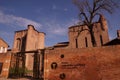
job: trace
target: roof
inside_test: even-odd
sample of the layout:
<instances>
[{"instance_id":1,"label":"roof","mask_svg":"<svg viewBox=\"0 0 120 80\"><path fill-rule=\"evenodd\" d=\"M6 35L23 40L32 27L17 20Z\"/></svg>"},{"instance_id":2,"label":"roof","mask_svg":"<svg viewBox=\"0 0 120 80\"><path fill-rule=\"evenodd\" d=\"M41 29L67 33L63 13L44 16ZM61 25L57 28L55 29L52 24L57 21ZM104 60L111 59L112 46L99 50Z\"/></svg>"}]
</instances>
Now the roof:
<instances>
[{"instance_id":1,"label":"roof","mask_svg":"<svg viewBox=\"0 0 120 80\"><path fill-rule=\"evenodd\" d=\"M44 49L50 49L51 50L56 48L67 47L69 43L70 42L61 42L56 44L53 46L47 47Z\"/></svg>"},{"instance_id":2,"label":"roof","mask_svg":"<svg viewBox=\"0 0 120 80\"><path fill-rule=\"evenodd\" d=\"M14 31L16 32L27 31L27 29L23 30Z\"/></svg>"},{"instance_id":3,"label":"roof","mask_svg":"<svg viewBox=\"0 0 120 80\"><path fill-rule=\"evenodd\" d=\"M8 48L9 46L6 41L4 41L1 37L0 40L2 40L6 45L7 43Z\"/></svg>"},{"instance_id":4,"label":"roof","mask_svg":"<svg viewBox=\"0 0 120 80\"><path fill-rule=\"evenodd\" d=\"M68 46L69 42L62 42L58 43L55 45L53 46L56 47L64 47Z\"/></svg>"},{"instance_id":5,"label":"roof","mask_svg":"<svg viewBox=\"0 0 120 80\"><path fill-rule=\"evenodd\" d=\"M105 44L104 45L104 46L113 45L119 45L120 43L120 37L118 37L110 41Z\"/></svg>"}]
</instances>

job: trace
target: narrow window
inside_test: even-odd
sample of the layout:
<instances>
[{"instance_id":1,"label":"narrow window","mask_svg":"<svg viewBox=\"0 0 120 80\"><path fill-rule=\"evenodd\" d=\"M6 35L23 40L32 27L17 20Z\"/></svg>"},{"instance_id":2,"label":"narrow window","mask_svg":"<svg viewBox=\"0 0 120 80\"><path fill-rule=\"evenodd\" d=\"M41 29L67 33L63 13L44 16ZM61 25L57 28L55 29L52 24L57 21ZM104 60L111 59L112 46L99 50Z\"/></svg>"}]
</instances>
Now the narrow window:
<instances>
[{"instance_id":1,"label":"narrow window","mask_svg":"<svg viewBox=\"0 0 120 80\"><path fill-rule=\"evenodd\" d=\"M19 37L17 40L17 49L19 49L20 51L21 47L21 41Z\"/></svg>"},{"instance_id":2,"label":"narrow window","mask_svg":"<svg viewBox=\"0 0 120 80\"><path fill-rule=\"evenodd\" d=\"M1 75L3 64L3 63L0 63L0 73Z\"/></svg>"},{"instance_id":3,"label":"narrow window","mask_svg":"<svg viewBox=\"0 0 120 80\"><path fill-rule=\"evenodd\" d=\"M1 47L1 53L3 53L3 47Z\"/></svg>"},{"instance_id":4,"label":"narrow window","mask_svg":"<svg viewBox=\"0 0 120 80\"><path fill-rule=\"evenodd\" d=\"M79 40L75 39L76 43L76 48L78 48L78 41Z\"/></svg>"},{"instance_id":5,"label":"narrow window","mask_svg":"<svg viewBox=\"0 0 120 80\"><path fill-rule=\"evenodd\" d=\"M7 48L6 47L4 52L6 53L7 52Z\"/></svg>"},{"instance_id":6,"label":"narrow window","mask_svg":"<svg viewBox=\"0 0 120 80\"><path fill-rule=\"evenodd\" d=\"M85 37L85 42L87 48L88 46L88 44L87 37Z\"/></svg>"},{"instance_id":7,"label":"narrow window","mask_svg":"<svg viewBox=\"0 0 120 80\"><path fill-rule=\"evenodd\" d=\"M103 41L102 36L101 34L100 37L101 47L103 45Z\"/></svg>"},{"instance_id":8,"label":"narrow window","mask_svg":"<svg viewBox=\"0 0 120 80\"><path fill-rule=\"evenodd\" d=\"M2 53L2 47L0 47L0 53Z\"/></svg>"},{"instance_id":9,"label":"narrow window","mask_svg":"<svg viewBox=\"0 0 120 80\"><path fill-rule=\"evenodd\" d=\"M1 52L5 53L5 47L3 47L3 51Z\"/></svg>"}]
</instances>

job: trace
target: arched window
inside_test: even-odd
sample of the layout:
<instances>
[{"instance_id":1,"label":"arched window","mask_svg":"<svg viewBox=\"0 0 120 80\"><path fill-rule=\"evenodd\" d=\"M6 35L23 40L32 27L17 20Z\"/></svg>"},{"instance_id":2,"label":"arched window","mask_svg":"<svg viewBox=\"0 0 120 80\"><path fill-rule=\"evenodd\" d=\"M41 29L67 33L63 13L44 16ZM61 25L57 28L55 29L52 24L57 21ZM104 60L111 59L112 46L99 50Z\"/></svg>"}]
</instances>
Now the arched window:
<instances>
[{"instance_id":1,"label":"arched window","mask_svg":"<svg viewBox=\"0 0 120 80\"><path fill-rule=\"evenodd\" d=\"M19 50L21 50L21 39L19 38L17 38L17 43L16 48Z\"/></svg>"},{"instance_id":2,"label":"arched window","mask_svg":"<svg viewBox=\"0 0 120 80\"><path fill-rule=\"evenodd\" d=\"M101 47L103 45L103 41L102 36L101 34L100 37Z\"/></svg>"}]
</instances>

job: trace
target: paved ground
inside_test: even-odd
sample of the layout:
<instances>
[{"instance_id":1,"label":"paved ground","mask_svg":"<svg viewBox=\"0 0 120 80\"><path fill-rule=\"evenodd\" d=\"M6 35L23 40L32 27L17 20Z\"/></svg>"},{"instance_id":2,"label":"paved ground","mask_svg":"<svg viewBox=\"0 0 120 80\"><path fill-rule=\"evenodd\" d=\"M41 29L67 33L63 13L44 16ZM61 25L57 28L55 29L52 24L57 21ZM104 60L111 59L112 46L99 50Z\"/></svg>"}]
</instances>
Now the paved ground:
<instances>
[{"instance_id":1,"label":"paved ground","mask_svg":"<svg viewBox=\"0 0 120 80\"><path fill-rule=\"evenodd\" d=\"M44 80L42 79L34 79L26 78L22 78L12 79L0 78L0 80Z\"/></svg>"},{"instance_id":2,"label":"paved ground","mask_svg":"<svg viewBox=\"0 0 120 80\"><path fill-rule=\"evenodd\" d=\"M12 79L0 78L0 80L33 80L33 79L21 78L16 79Z\"/></svg>"}]
</instances>

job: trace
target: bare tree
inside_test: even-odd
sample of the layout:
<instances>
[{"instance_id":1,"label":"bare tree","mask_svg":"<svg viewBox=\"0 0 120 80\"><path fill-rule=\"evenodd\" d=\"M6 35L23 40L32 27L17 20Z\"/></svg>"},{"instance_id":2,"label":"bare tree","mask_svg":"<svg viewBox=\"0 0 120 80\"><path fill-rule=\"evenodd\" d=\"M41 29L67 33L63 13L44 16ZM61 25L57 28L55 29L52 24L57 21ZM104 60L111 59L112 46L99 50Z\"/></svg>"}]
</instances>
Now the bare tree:
<instances>
[{"instance_id":1,"label":"bare tree","mask_svg":"<svg viewBox=\"0 0 120 80\"><path fill-rule=\"evenodd\" d=\"M105 14L103 13L107 12L111 14L115 11L114 10L118 8L119 6L119 2L118 4L119 0L73 0L73 3L78 7L79 11L79 17L82 23L83 24L87 26L88 28L89 33L90 31L91 39L93 47L97 46L94 35L93 30L93 26L94 28L93 24L95 20L96 22L96 16L100 15L101 14ZM78 32L78 37L80 33L81 32L85 30L83 29L82 29L82 30Z\"/></svg>"}]
</instances>

